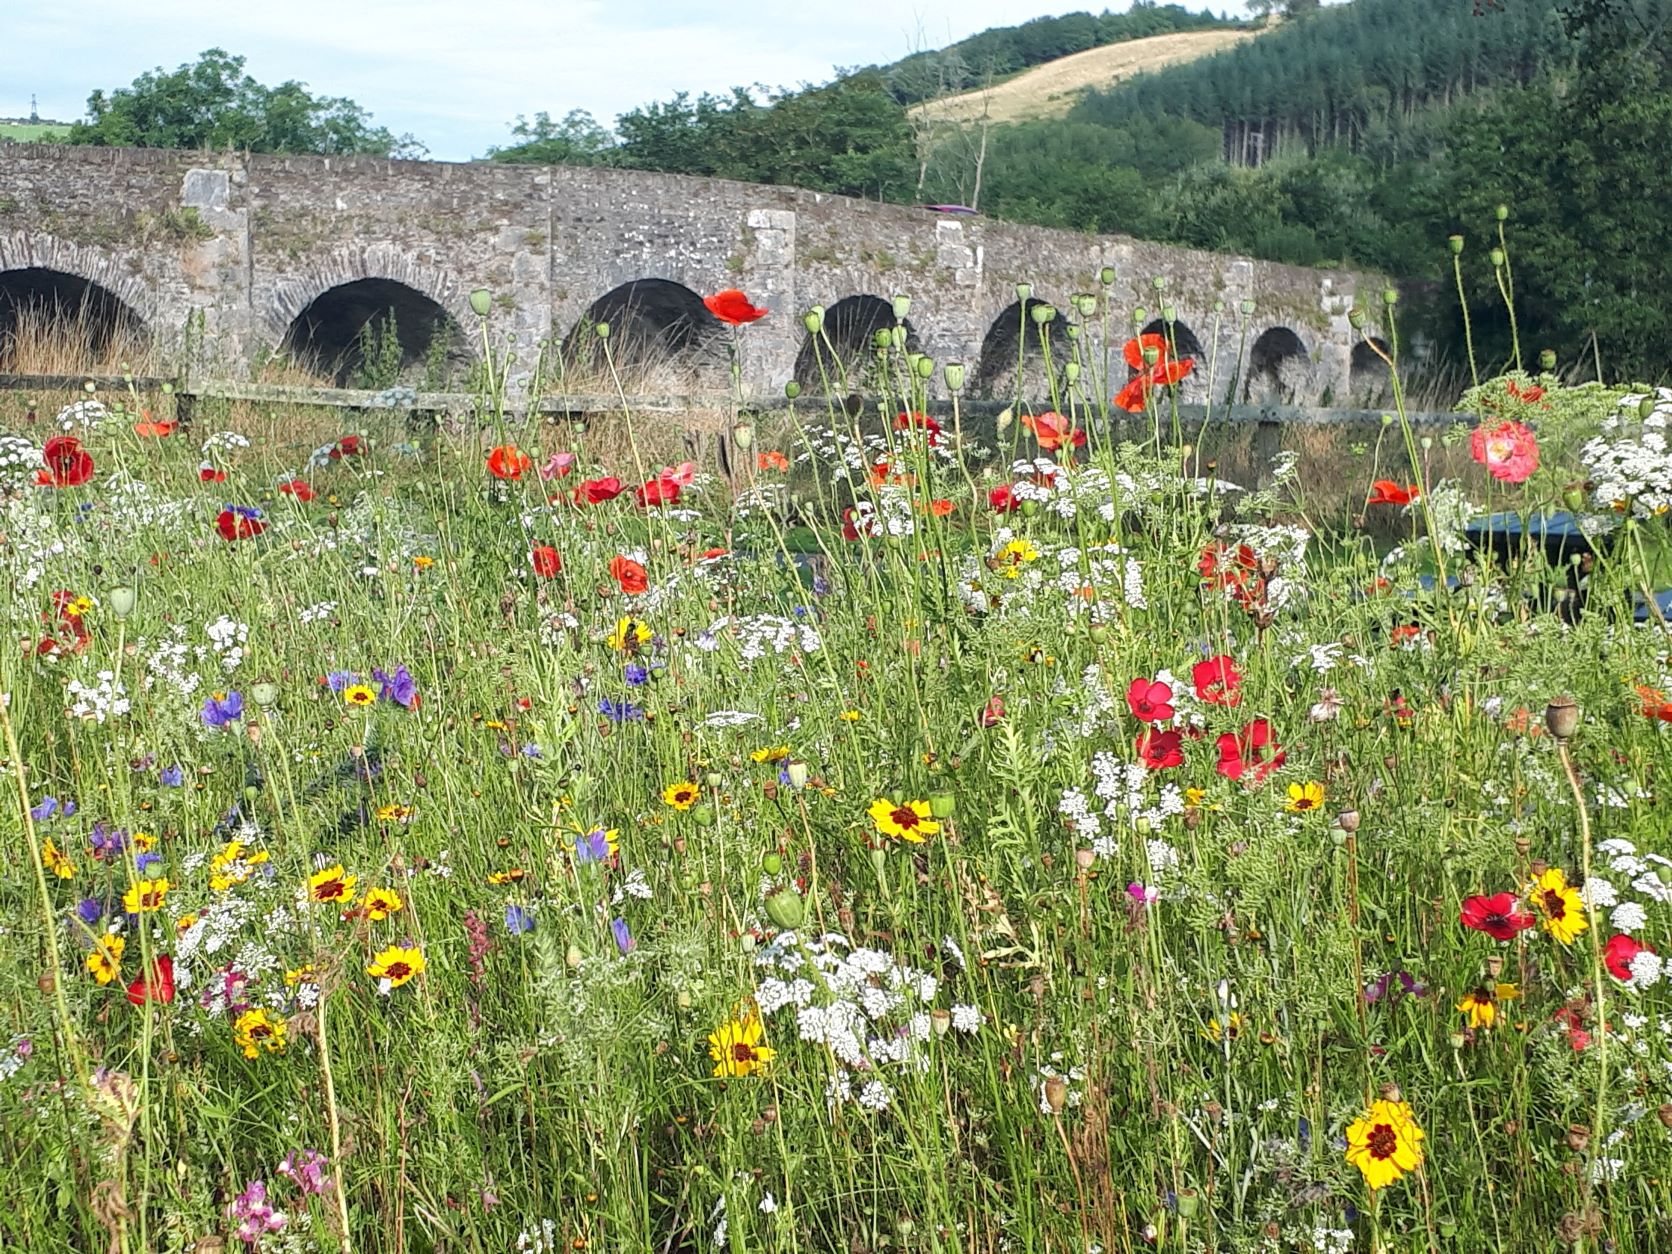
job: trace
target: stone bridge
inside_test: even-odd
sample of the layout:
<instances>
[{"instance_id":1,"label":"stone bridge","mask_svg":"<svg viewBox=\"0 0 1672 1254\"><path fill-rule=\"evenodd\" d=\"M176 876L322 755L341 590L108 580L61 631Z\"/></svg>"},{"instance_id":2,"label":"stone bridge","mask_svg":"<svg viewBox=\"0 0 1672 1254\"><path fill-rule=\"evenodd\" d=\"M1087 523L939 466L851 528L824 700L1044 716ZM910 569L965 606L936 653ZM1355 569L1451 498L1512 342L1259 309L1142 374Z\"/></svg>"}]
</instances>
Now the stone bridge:
<instances>
[{"instance_id":1,"label":"stone bridge","mask_svg":"<svg viewBox=\"0 0 1672 1254\"><path fill-rule=\"evenodd\" d=\"M73 311L99 335L121 327L197 370L239 377L285 353L343 381L356 371L361 327L390 313L405 368L463 370L482 348L469 293L489 289L493 331L516 335L521 372L530 371L539 344L573 371L599 363L591 324L606 320L617 366L729 386L728 333L704 308L699 295L736 286L772 312L740 335L742 378L755 395L776 394L791 378L819 393L831 350L848 365L862 361L875 330L894 325L892 297L910 295L910 343L941 362L964 361L976 393L1008 394L1020 363L1034 380L1045 348L1028 315L1037 300L1067 311L1074 294L1107 292L1112 345L1131 333L1137 308L1157 330L1165 308L1181 354L1213 359L1214 398L1342 405L1382 386L1380 363L1347 324L1355 292L1373 315L1383 282L1369 275L1299 268L1106 236L1040 229L779 187L617 170L0 144L0 371L7 370L8 332L28 310ZM815 355L801 315L816 303L826 307L825 342ZM1054 357L1070 353L1065 316L1050 325ZM1206 399L1207 369L1186 384L1187 400Z\"/></svg>"}]
</instances>

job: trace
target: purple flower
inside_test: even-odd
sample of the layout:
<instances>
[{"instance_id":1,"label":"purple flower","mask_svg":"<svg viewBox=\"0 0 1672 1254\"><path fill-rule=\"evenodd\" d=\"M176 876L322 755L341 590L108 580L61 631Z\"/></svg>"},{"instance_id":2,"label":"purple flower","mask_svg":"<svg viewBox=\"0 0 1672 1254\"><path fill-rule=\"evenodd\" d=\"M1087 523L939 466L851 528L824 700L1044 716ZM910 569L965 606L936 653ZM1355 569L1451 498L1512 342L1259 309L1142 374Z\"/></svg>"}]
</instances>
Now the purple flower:
<instances>
[{"instance_id":1,"label":"purple flower","mask_svg":"<svg viewBox=\"0 0 1672 1254\"><path fill-rule=\"evenodd\" d=\"M43 822L55 817L70 818L77 812L77 804L68 798L61 802L54 796L45 796L41 802L30 810L30 816L34 821Z\"/></svg>"},{"instance_id":2,"label":"purple flower","mask_svg":"<svg viewBox=\"0 0 1672 1254\"><path fill-rule=\"evenodd\" d=\"M121 854L126 847L127 835L126 830L111 828L103 819L96 821L89 836L89 842L92 847L95 858L103 860L113 860Z\"/></svg>"},{"instance_id":3,"label":"purple flower","mask_svg":"<svg viewBox=\"0 0 1672 1254\"><path fill-rule=\"evenodd\" d=\"M624 701L615 701L607 697L599 699L598 708L600 713L612 721L617 723L642 720L644 713L642 708L630 702Z\"/></svg>"},{"instance_id":4,"label":"purple flower","mask_svg":"<svg viewBox=\"0 0 1672 1254\"><path fill-rule=\"evenodd\" d=\"M174 788L183 786L184 778L184 770L178 763L170 767L165 768L160 772L159 781L162 786Z\"/></svg>"},{"instance_id":5,"label":"purple flower","mask_svg":"<svg viewBox=\"0 0 1672 1254\"><path fill-rule=\"evenodd\" d=\"M828 579L822 575L815 575L812 584L812 589L815 595L822 596L828 595L831 590L831 585Z\"/></svg>"},{"instance_id":6,"label":"purple flower","mask_svg":"<svg viewBox=\"0 0 1672 1254\"><path fill-rule=\"evenodd\" d=\"M521 755L526 758L537 759L541 757L541 751L538 745L533 743L527 743L521 746L520 751Z\"/></svg>"},{"instance_id":7,"label":"purple flower","mask_svg":"<svg viewBox=\"0 0 1672 1254\"><path fill-rule=\"evenodd\" d=\"M289 1153L277 1168L277 1173L290 1180L305 1195L317 1195L327 1193L334 1183L325 1170L328 1160L326 1155L317 1150L305 1149Z\"/></svg>"},{"instance_id":8,"label":"purple flower","mask_svg":"<svg viewBox=\"0 0 1672 1254\"><path fill-rule=\"evenodd\" d=\"M358 682L358 676L355 672L342 670L328 672L326 676L327 685L334 694L340 695L349 687Z\"/></svg>"},{"instance_id":9,"label":"purple flower","mask_svg":"<svg viewBox=\"0 0 1672 1254\"><path fill-rule=\"evenodd\" d=\"M153 852L146 851L137 855L135 861L137 874L141 876L149 876L154 868L162 866L163 858Z\"/></svg>"},{"instance_id":10,"label":"purple flower","mask_svg":"<svg viewBox=\"0 0 1672 1254\"><path fill-rule=\"evenodd\" d=\"M1425 995L1427 991L1426 986L1418 982L1414 976L1403 970L1385 973L1366 987L1364 995L1366 1001L1374 1005L1384 999L1395 1000L1399 993L1419 998ZM1395 998L1389 998L1390 991L1395 994ZM1397 987L1393 984L1397 979Z\"/></svg>"},{"instance_id":11,"label":"purple flower","mask_svg":"<svg viewBox=\"0 0 1672 1254\"><path fill-rule=\"evenodd\" d=\"M1133 882L1128 885L1126 890L1133 899L1140 904L1146 905L1154 903L1159 897L1159 889L1152 886L1147 886L1139 882Z\"/></svg>"},{"instance_id":12,"label":"purple flower","mask_svg":"<svg viewBox=\"0 0 1672 1254\"><path fill-rule=\"evenodd\" d=\"M102 918L104 910L103 905L100 901L94 898L89 897L81 899L77 904L74 911L75 918L88 928L93 927Z\"/></svg>"},{"instance_id":13,"label":"purple flower","mask_svg":"<svg viewBox=\"0 0 1672 1254\"><path fill-rule=\"evenodd\" d=\"M648 682L650 677L650 669L641 663L634 661L626 663L623 673L626 683L632 686L641 686Z\"/></svg>"},{"instance_id":14,"label":"purple flower","mask_svg":"<svg viewBox=\"0 0 1672 1254\"><path fill-rule=\"evenodd\" d=\"M609 842L606 830L596 829L576 838L575 845L576 861L581 864L606 862L610 856Z\"/></svg>"},{"instance_id":15,"label":"purple flower","mask_svg":"<svg viewBox=\"0 0 1672 1254\"><path fill-rule=\"evenodd\" d=\"M611 922L611 930L618 948L623 955L630 953L637 943L631 935L625 919L618 917Z\"/></svg>"},{"instance_id":16,"label":"purple flower","mask_svg":"<svg viewBox=\"0 0 1672 1254\"><path fill-rule=\"evenodd\" d=\"M405 664L397 666L392 674L376 667L373 672L373 679L381 685L379 695L381 699L389 700L409 710L417 709L419 699L415 680Z\"/></svg>"},{"instance_id":17,"label":"purple flower","mask_svg":"<svg viewBox=\"0 0 1672 1254\"><path fill-rule=\"evenodd\" d=\"M516 904L508 904L505 909L505 925L508 932L513 935L519 935L533 930L536 923L532 912Z\"/></svg>"},{"instance_id":18,"label":"purple flower","mask_svg":"<svg viewBox=\"0 0 1672 1254\"><path fill-rule=\"evenodd\" d=\"M234 691L227 693L212 693L205 701L200 714L201 719L205 726L218 729L241 718L243 710L243 698L239 692Z\"/></svg>"},{"instance_id":19,"label":"purple flower","mask_svg":"<svg viewBox=\"0 0 1672 1254\"><path fill-rule=\"evenodd\" d=\"M226 1208L226 1218L236 1221L234 1235L249 1246L256 1246L265 1234L282 1232L288 1223L288 1217L268 1204L265 1183L258 1179L251 1182Z\"/></svg>"}]
</instances>

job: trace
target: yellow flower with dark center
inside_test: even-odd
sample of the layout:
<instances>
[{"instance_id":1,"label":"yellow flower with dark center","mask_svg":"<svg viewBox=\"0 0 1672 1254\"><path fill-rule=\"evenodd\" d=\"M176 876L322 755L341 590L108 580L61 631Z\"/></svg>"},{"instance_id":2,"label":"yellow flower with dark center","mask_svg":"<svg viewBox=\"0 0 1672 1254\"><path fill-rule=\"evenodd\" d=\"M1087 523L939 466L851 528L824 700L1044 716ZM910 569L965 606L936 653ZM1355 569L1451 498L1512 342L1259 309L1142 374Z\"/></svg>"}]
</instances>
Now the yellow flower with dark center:
<instances>
[{"instance_id":1,"label":"yellow flower with dark center","mask_svg":"<svg viewBox=\"0 0 1672 1254\"><path fill-rule=\"evenodd\" d=\"M1529 891L1529 900L1540 916L1542 929L1565 945L1571 944L1589 925L1582 900L1578 891L1567 884L1564 872L1558 868L1550 868L1540 875Z\"/></svg>"},{"instance_id":2,"label":"yellow flower with dark center","mask_svg":"<svg viewBox=\"0 0 1672 1254\"><path fill-rule=\"evenodd\" d=\"M282 1053L287 1045L285 1021L275 1018L265 1007L244 1011L234 1022L235 1040L246 1058L255 1059L264 1052L272 1054Z\"/></svg>"},{"instance_id":3,"label":"yellow flower with dark center","mask_svg":"<svg viewBox=\"0 0 1672 1254\"><path fill-rule=\"evenodd\" d=\"M1325 799L1325 792L1323 784L1317 781L1310 781L1303 784L1292 783L1287 787L1288 798L1286 808L1289 812L1302 813L1313 811L1322 807Z\"/></svg>"},{"instance_id":4,"label":"yellow flower with dark center","mask_svg":"<svg viewBox=\"0 0 1672 1254\"><path fill-rule=\"evenodd\" d=\"M491 885L500 886L521 881L526 875L526 871L521 868L511 868L510 870L493 872L488 875L487 882Z\"/></svg>"},{"instance_id":5,"label":"yellow flower with dark center","mask_svg":"<svg viewBox=\"0 0 1672 1254\"><path fill-rule=\"evenodd\" d=\"M42 845L41 856L46 869L60 879L70 879L76 874L77 868L71 859L56 847L52 839L48 837Z\"/></svg>"},{"instance_id":6,"label":"yellow flower with dark center","mask_svg":"<svg viewBox=\"0 0 1672 1254\"><path fill-rule=\"evenodd\" d=\"M345 874L345 868L340 864L314 872L308 881L308 895L312 901L343 906L351 904L354 899L354 888L358 877Z\"/></svg>"},{"instance_id":7,"label":"yellow flower with dark center","mask_svg":"<svg viewBox=\"0 0 1672 1254\"><path fill-rule=\"evenodd\" d=\"M65 616L78 617L85 615L93 608L93 601L85 595L81 595L72 599L64 605L62 612Z\"/></svg>"},{"instance_id":8,"label":"yellow flower with dark center","mask_svg":"<svg viewBox=\"0 0 1672 1254\"><path fill-rule=\"evenodd\" d=\"M389 888L375 888L368 891L363 900L363 908L368 918L375 921L382 921L404 909L404 903L398 893Z\"/></svg>"},{"instance_id":9,"label":"yellow flower with dark center","mask_svg":"<svg viewBox=\"0 0 1672 1254\"><path fill-rule=\"evenodd\" d=\"M712 1074L716 1077L750 1076L762 1072L775 1057L776 1051L762 1043L763 1028L757 1013L751 1009L746 1014L723 1025L708 1037L710 1055L715 1064Z\"/></svg>"},{"instance_id":10,"label":"yellow flower with dark center","mask_svg":"<svg viewBox=\"0 0 1672 1254\"><path fill-rule=\"evenodd\" d=\"M1380 1190L1421 1166L1424 1156L1420 1144L1424 1135L1414 1120L1409 1104L1402 1101L1378 1100L1347 1129L1346 1160L1360 1169L1371 1190Z\"/></svg>"},{"instance_id":11,"label":"yellow flower with dark center","mask_svg":"<svg viewBox=\"0 0 1672 1254\"><path fill-rule=\"evenodd\" d=\"M378 980L384 991L403 985L425 970L427 963L419 947L391 945L376 955L366 970L369 975Z\"/></svg>"},{"instance_id":12,"label":"yellow flower with dark center","mask_svg":"<svg viewBox=\"0 0 1672 1254\"><path fill-rule=\"evenodd\" d=\"M287 970L282 977L286 988L293 988L302 983L312 984L316 983L316 972L313 964L308 963L298 968Z\"/></svg>"},{"instance_id":13,"label":"yellow flower with dark center","mask_svg":"<svg viewBox=\"0 0 1672 1254\"><path fill-rule=\"evenodd\" d=\"M1222 1019L1217 1016L1210 1019L1201 1031L1202 1036L1217 1043L1224 1039L1235 1040L1240 1036L1246 1024L1245 1018L1240 1012L1232 1011Z\"/></svg>"},{"instance_id":14,"label":"yellow flower with dark center","mask_svg":"<svg viewBox=\"0 0 1672 1254\"><path fill-rule=\"evenodd\" d=\"M751 752L751 760L758 764L780 762L789 756L790 751L787 746L779 746L775 747L764 747Z\"/></svg>"},{"instance_id":15,"label":"yellow flower with dark center","mask_svg":"<svg viewBox=\"0 0 1672 1254\"><path fill-rule=\"evenodd\" d=\"M419 570L429 570L435 563L435 559L427 555L415 555L412 559L414 566Z\"/></svg>"},{"instance_id":16,"label":"yellow flower with dark center","mask_svg":"<svg viewBox=\"0 0 1672 1254\"><path fill-rule=\"evenodd\" d=\"M664 803L677 810L684 811L690 809L700 796L700 791L695 783L683 781L667 786L661 795Z\"/></svg>"},{"instance_id":17,"label":"yellow flower with dark center","mask_svg":"<svg viewBox=\"0 0 1672 1254\"><path fill-rule=\"evenodd\" d=\"M868 815L883 835L913 843L923 843L927 837L940 832L940 824L931 818L930 802L914 800L898 803L885 799L876 799L869 808Z\"/></svg>"},{"instance_id":18,"label":"yellow flower with dark center","mask_svg":"<svg viewBox=\"0 0 1672 1254\"><path fill-rule=\"evenodd\" d=\"M1001 570L1006 578L1014 579L1020 576L1022 566L1038 559L1039 553L1026 538L1012 539L999 549L991 560L990 565L995 569Z\"/></svg>"},{"instance_id":19,"label":"yellow flower with dark center","mask_svg":"<svg viewBox=\"0 0 1672 1254\"><path fill-rule=\"evenodd\" d=\"M1497 1005L1499 1001L1513 999L1519 995L1516 985L1500 983L1490 987L1481 986L1469 991L1458 1004L1457 1009L1467 1017L1469 1028L1475 1030L1489 1030L1495 1025L1499 1012Z\"/></svg>"},{"instance_id":20,"label":"yellow flower with dark center","mask_svg":"<svg viewBox=\"0 0 1672 1254\"><path fill-rule=\"evenodd\" d=\"M607 638L606 642L611 649L623 652L633 653L649 643L652 638L651 629L643 621L630 617L623 617Z\"/></svg>"},{"instance_id":21,"label":"yellow flower with dark center","mask_svg":"<svg viewBox=\"0 0 1672 1254\"><path fill-rule=\"evenodd\" d=\"M246 882L254 872L254 867L270 860L267 851L248 852L244 842L232 839L212 859L210 867L210 885L214 892L224 892L236 885Z\"/></svg>"},{"instance_id":22,"label":"yellow flower with dark center","mask_svg":"<svg viewBox=\"0 0 1672 1254\"><path fill-rule=\"evenodd\" d=\"M156 846L156 836L142 831L135 831L128 837L128 843L136 850L140 852L148 852Z\"/></svg>"},{"instance_id":23,"label":"yellow flower with dark center","mask_svg":"<svg viewBox=\"0 0 1672 1254\"><path fill-rule=\"evenodd\" d=\"M155 879L141 879L128 888L123 897L124 908L128 914L137 914L154 912L162 907L171 886L170 881L164 877Z\"/></svg>"},{"instance_id":24,"label":"yellow flower with dark center","mask_svg":"<svg viewBox=\"0 0 1672 1254\"><path fill-rule=\"evenodd\" d=\"M118 935L105 935L98 940L86 960L87 969L100 985L107 985L119 976L121 959L125 948L125 938Z\"/></svg>"},{"instance_id":25,"label":"yellow flower with dark center","mask_svg":"<svg viewBox=\"0 0 1672 1254\"><path fill-rule=\"evenodd\" d=\"M409 821L415 813L414 808L406 805L390 803L379 807L374 814L379 822L395 822L404 823Z\"/></svg>"},{"instance_id":26,"label":"yellow flower with dark center","mask_svg":"<svg viewBox=\"0 0 1672 1254\"><path fill-rule=\"evenodd\" d=\"M350 685L344 689L343 696L346 705L358 707L365 707L375 704L377 697L377 691L370 686L362 683Z\"/></svg>"}]
</instances>

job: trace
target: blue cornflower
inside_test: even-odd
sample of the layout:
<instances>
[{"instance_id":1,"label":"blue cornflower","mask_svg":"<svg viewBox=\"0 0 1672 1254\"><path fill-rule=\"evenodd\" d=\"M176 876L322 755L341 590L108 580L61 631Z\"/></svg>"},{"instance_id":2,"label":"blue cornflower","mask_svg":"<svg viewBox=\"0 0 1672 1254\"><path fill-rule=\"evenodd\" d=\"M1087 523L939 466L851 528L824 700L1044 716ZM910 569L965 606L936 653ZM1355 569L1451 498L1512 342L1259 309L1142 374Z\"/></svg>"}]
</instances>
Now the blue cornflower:
<instances>
[{"instance_id":1,"label":"blue cornflower","mask_svg":"<svg viewBox=\"0 0 1672 1254\"><path fill-rule=\"evenodd\" d=\"M66 799L61 802L57 797L45 796L41 802L30 810L30 817L37 822L44 822L56 816L68 819L76 813L77 805L73 800Z\"/></svg>"},{"instance_id":2,"label":"blue cornflower","mask_svg":"<svg viewBox=\"0 0 1672 1254\"><path fill-rule=\"evenodd\" d=\"M183 786L184 778L183 768L178 764L162 769L159 776L159 781L162 786L174 788Z\"/></svg>"},{"instance_id":3,"label":"blue cornflower","mask_svg":"<svg viewBox=\"0 0 1672 1254\"><path fill-rule=\"evenodd\" d=\"M604 829L598 828L576 838L575 845L576 860L578 864L599 863L607 861L611 855L608 834Z\"/></svg>"},{"instance_id":4,"label":"blue cornflower","mask_svg":"<svg viewBox=\"0 0 1672 1254\"><path fill-rule=\"evenodd\" d=\"M372 678L381 685L379 696L411 710L417 708L419 700L415 680L406 665L401 664L391 673L375 667Z\"/></svg>"},{"instance_id":5,"label":"blue cornflower","mask_svg":"<svg viewBox=\"0 0 1672 1254\"><path fill-rule=\"evenodd\" d=\"M505 925L508 932L513 935L519 935L533 930L535 925L535 919L532 911L515 904L508 904L505 909Z\"/></svg>"},{"instance_id":6,"label":"blue cornflower","mask_svg":"<svg viewBox=\"0 0 1672 1254\"><path fill-rule=\"evenodd\" d=\"M147 850L138 854L135 859L136 871L140 876L145 877L150 875L153 869L161 866L163 861L161 856Z\"/></svg>"},{"instance_id":7,"label":"blue cornflower","mask_svg":"<svg viewBox=\"0 0 1672 1254\"><path fill-rule=\"evenodd\" d=\"M349 687L358 682L358 676L355 672L340 670L328 672L326 676L327 685L334 694L340 695Z\"/></svg>"},{"instance_id":8,"label":"blue cornflower","mask_svg":"<svg viewBox=\"0 0 1672 1254\"><path fill-rule=\"evenodd\" d=\"M615 701L607 697L599 699L598 708L600 713L616 723L643 719L644 712L642 708L626 701Z\"/></svg>"},{"instance_id":9,"label":"blue cornflower","mask_svg":"<svg viewBox=\"0 0 1672 1254\"><path fill-rule=\"evenodd\" d=\"M635 947L636 942L631 935L625 919L618 917L611 922L611 930L618 948L623 955L628 954Z\"/></svg>"},{"instance_id":10,"label":"blue cornflower","mask_svg":"<svg viewBox=\"0 0 1672 1254\"><path fill-rule=\"evenodd\" d=\"M104 910L103 905L99 900L90 897L81 899L77 904L74 911L75 916L81 923L90 928L99 922L103 915Z\"/></svg>"},{"instance_id":11,"label":"blue cornflower","mask_svg":"<svg viewBox=\"0 0 1672 1254\"><path fill-rule=\"evenodd\" d=\"M520 752L525 758L538 759L541 757L541 751L539 746L534 743L528 743L521 746Z\"/></svg>"},{"instance_id":12,"label":"blue cornflower","mask_svg":"<svg viewBox=\"0 0 1672 1254\"><path fill-rule=\"evenodd\" d=\"M239 692L234 691L226 693L213 693L206 699L199 716L206 727L221 728L241 718L243 709L243 698Z\"/></svg>"},{"instance_id":13,"label":"blue cornflower","mask_svg":"<svg viewBox=\"0 0 1672 1254\"><path fill-rule=\"evenodd\" d=\"M636 661L626 663L623 673L626 683L632 686L642 686L650 680L650 671L648 667Z\"/></svg>"}]
</instances>

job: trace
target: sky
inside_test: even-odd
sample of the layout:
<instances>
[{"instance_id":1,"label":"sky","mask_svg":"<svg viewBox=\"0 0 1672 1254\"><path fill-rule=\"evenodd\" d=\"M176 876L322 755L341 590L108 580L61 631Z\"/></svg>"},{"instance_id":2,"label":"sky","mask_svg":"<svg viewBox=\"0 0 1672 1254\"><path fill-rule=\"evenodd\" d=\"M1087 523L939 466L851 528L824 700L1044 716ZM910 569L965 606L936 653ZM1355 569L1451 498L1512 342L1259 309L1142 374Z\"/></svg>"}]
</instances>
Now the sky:
<instances>
[{"instance_id":1,"label":"sky","mask_svg":"<svg viewBox=\"0 0 1672 1254\"><path fill-rule=\"evenodd\" d=\"M227 0L52 0L0 0L0 116L27 116L32 92L43 118L80 119L92 89L124 86L145 70L176 67L214 46L247 58L246 70L265 85L300 79L316 94L349 97L371 113L376 124L418 137L437 159L464 160L510 141L509 126L518 115L586 109L608 125L621 112L682 90L723 92L736 84L792 85L828 79L836 67L890 62L920 47L937 47L995 25L1010 25L1038 16L1126 7L1125 0L902 0L871 4L858 0L788 0L752 5L730 0ZM1189 7L1242 12L1232 0L1183 0Z\"/></svg>"}]
</instances>

